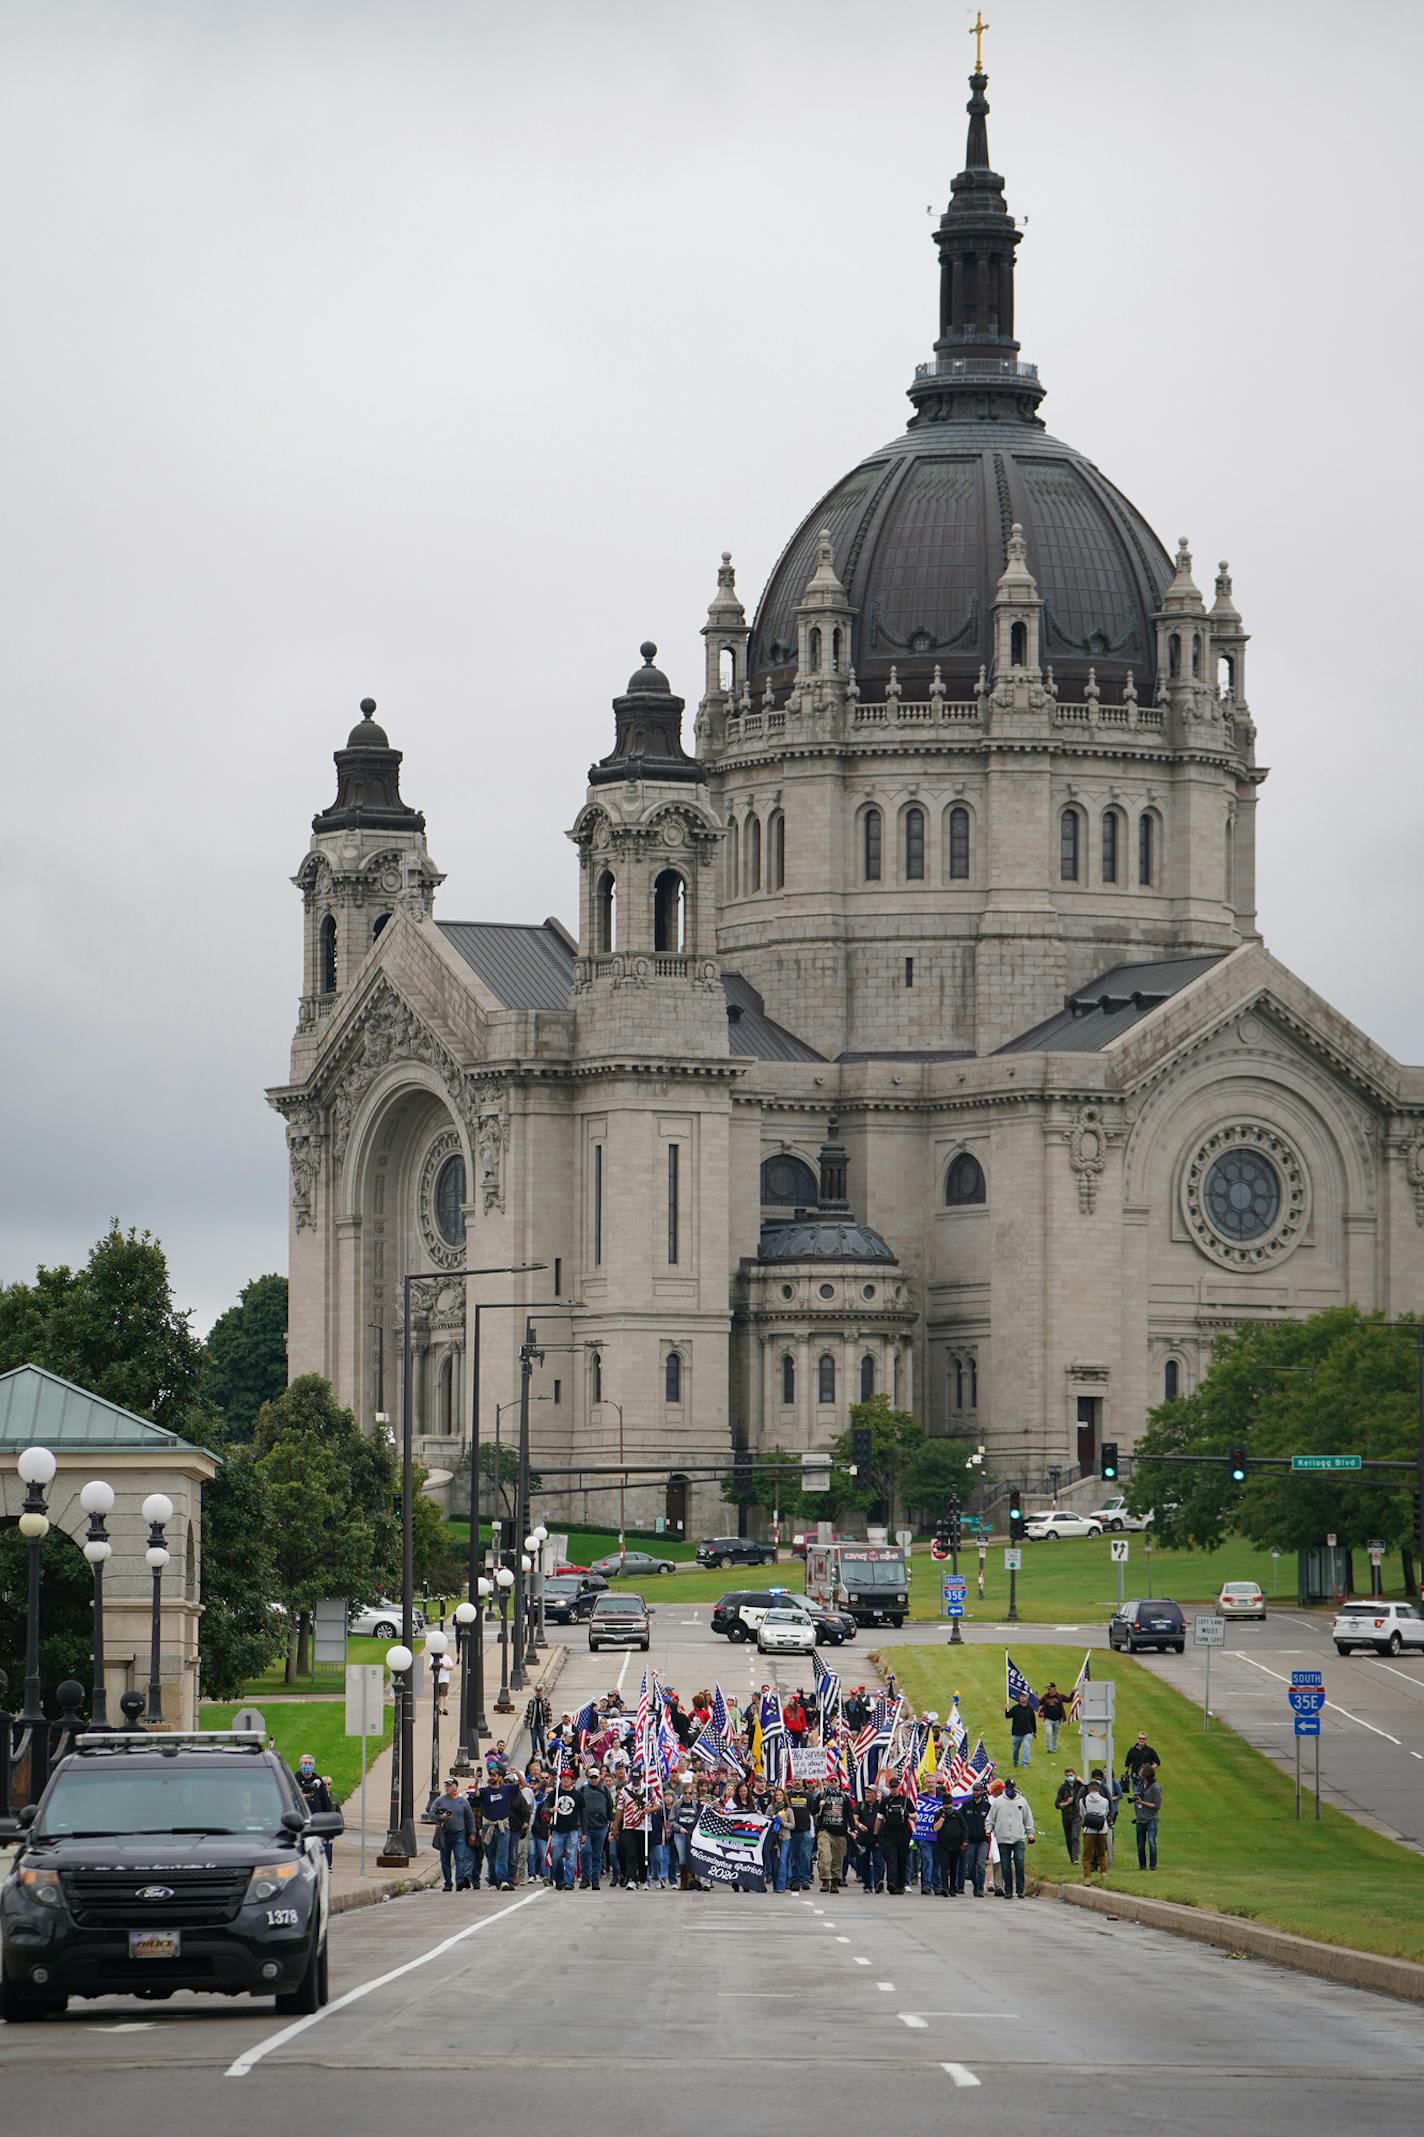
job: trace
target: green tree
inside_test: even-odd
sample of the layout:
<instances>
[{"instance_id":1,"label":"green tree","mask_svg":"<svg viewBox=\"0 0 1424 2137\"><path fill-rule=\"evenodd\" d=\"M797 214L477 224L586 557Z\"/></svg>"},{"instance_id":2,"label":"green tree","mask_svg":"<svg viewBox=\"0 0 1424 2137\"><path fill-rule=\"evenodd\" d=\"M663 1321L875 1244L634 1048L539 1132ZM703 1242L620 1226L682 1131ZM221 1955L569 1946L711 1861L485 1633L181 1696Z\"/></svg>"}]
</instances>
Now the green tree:
<instances>
[{"instance_id":1,"label":"green tree","mask_svg":"<svg viewBox=\"0 0 1424 2137\"><path fill-rule=\"evenodd\" d=\"M388 1446L363 1434L351 1412L337 1404L329 1383L318 1374L300 1376L258 1412L252 1445L270 1506L270 1526L278 1593L287 1611L287 1682L295 1681L301 1661L305 1620L319 1597L335 1595L368 1600L396 1582L400 1560L400 1526L394 1512L399 1473Z\"/></svg>"},{"instance_id":2,"label":"green tree","mask_svg":"<svg viewBox=\"0 0 1424 2137\"><path fill-rule=\"evenodd\" d=\"M832 1459L839 1469L849 1465L852 1459L852 1432L858 1428L868 1428L871 1434L871 1457L868 1471L861 1470L841 1498L842 1507L855 1509L894 1525L905 1504L905 1482L909 1462L923 1447L926 1437L923 1425L910 1413L893 1407L888 1396L879 1393L851 1407L851 1426L833 1442Z\"/></svg>"},{"instance_id":3,"label":"green tree","mask_svg":"<svg viewBox=\"0 0 1424 2137\"><path fill-rule=\"evenodd\" d=\"M203 1610L199 1623L200 1680L203 1696L220 1701L239 1697L245 1684L267 1668L286 1643L285 1621L271 1607L278 1594L269 1495L253 1449L232 1437L214 1411L191 1416L185 1434L219 1455L219 1470L204 1486L200 1592Z\"/></svg>"},{"instance_id":4,"label":"green tree","mask_svg":"<svg viewBox=\"0 0 1424 2137\"><path fill-rule=\"evenodd\" d=\"M40 1666L47 1710L52 1716L59 1712L55 1695L60 1682L74 1677L89 1690L92 1674L92 1573L79 1548L64 1532L52 1527L40 1547L41 1611ZM0 1704L16 1712L22 1705L27 1624L29 1543L15 1526L0 1530L0 1667L9 1683Z\"/></svg>"},{"instance_id":5,"label":"green tree","mask_svg":"<svg viewBox=\"0 0 1424 2137\"><path fill-rule=\"evenodd\" d=\"M103 1398L170 1429L181 1431L183 1418L197 1396L205 1364L204 1348L188 1326L190 1315L175 1308L163 1246L147 1232L122 1231L117 1220L95 1245L83 1270L40 1267L34 1283L0 1287L0 1372L32 1362Z\"/></svg>"},{"instance_id":6,"label":"green tree","mask_svg":"<svg viewBox=\"0 0 1424 2137\"><path fill-rule=\"evenodd\" d=\"M488 1522L492 1516L507 1523L512 1521L519 1470L517 1451L502 1443L497 1450L492 1441L482 1440L479 1454L481 1483L480 1500L482 1522ZM452 1506L461 1518L467 1518L469 1501L470 1451L467 1443L462 1449L453 1467ZM543 1490L539 1472L531 1465L529 1482L531 1499Z\"/></svg>"},{"instance_id":7,"label":"green tree","mask_svg":"<svg viewBox=\"0 0 1424 2137\"><path fill-rule=\"evenodd\" d=\"M969 1493L979 1485L979 1470L970 1464L974 1448L968 1443L926 1437L909 1455L904 1465L903 1490L906 1507L930 1522L936 1522L946 1514L951 1493L958 1490L963 1511L968 1512Z\"/></svg>"},{"instance_id":8,"label":"green tree","mask_svg":"<svg viewBox=\"0 0 1424 2137\"><path fill-rule=\"evenodd\" d=\"M1127 1495L1135 1511L1154 1509L1154 1530L1162 1541L1213 1549L1234 1529L1262 1548L1301 1549L1336 1531L1345 1544L1361 1545L1372 1535L1411 1551L1411 1476L1401 1472L1397 1487L1385 1479L1250 1468L1251 1460L1314 1453L1358 1453L1367 1458L1410 1461L1418 1454L1419 1352L1416 1323L1393 1328L1348 1306L1279 1325L1246 1324L1217 1344L1210 1370L1193 1394L1154 1409L1136 1449ZM1229 1452L1238 1446L1247 1452L1247 1479L1239 1487L1229 1478ZM1206 1463L1178 1467L1153 1459L1169 1453L1211 1457Z\"/></svg>"},{"instance_id":9,"label":"green tree","mask_svg":"<svg viewBox=\"0 0 1424 2137\"><path fill-rule=\"evenodd\" d=\"M288 1281L284 1276L269 1274L253 1279L242 1288L238 1303L223 1313L214 1324L207 1343L209 1361L204 1383L204 1396L224 1416L229 1441L250 1439L257 1414L263 1404L279 1395L287 1380Z\"/></svg>"}]
</instances>

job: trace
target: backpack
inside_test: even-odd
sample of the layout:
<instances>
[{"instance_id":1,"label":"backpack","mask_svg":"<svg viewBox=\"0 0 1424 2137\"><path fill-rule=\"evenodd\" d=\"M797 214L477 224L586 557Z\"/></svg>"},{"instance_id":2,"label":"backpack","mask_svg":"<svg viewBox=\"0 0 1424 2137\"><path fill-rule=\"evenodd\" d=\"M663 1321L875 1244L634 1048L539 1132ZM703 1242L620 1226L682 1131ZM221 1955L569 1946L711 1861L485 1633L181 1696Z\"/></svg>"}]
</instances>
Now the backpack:
<instances>
[{"instance_id":1,"label":"backpack","mask_svg":"<svg viewBox=\"0 0 1424 2137\"><path fill-rule=\"evenodd\" d=\"M1083 1800L1083 1812L1082 1821L1085 1831L1099 1833L1106 1830L1108 1806L1107 1800L1099 1790L1091 1790Z\"/></svg>"}]
</instances>

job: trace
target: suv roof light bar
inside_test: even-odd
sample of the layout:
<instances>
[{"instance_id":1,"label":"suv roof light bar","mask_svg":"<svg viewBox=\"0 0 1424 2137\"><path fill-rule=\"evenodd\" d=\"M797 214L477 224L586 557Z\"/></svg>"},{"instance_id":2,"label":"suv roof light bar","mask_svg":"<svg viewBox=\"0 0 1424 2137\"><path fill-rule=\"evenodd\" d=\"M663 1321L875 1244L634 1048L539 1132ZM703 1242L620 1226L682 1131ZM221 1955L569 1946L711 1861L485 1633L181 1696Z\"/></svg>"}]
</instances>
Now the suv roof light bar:
<instances>
[{"instance_id":1,"label":"suv roof light bar","mask_svg":"<svg viewBox=\"0 0 1424 2137\"><path fill-rule=\"evenodd\" d=\"M86 1732L77 1736L74 1748L123 1752L176 1748L181 1745L190 1748L264 1750L266 1740L261 1732L252 1730L189 1732L180 1731Z\"/></svg>"}]
</instances>

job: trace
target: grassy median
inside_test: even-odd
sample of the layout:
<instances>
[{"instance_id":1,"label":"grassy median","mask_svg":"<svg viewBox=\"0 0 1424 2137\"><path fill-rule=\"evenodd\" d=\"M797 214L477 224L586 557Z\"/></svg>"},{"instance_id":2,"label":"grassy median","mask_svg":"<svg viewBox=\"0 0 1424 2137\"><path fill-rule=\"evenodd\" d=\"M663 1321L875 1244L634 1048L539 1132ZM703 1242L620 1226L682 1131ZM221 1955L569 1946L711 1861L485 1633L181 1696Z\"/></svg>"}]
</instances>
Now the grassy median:
<instances>
[{"instance_id":1,"label":"grassy median","mask_svg":"<svg viewBox=\"0 0 1424 2137\"><path fill-rule=\"evenodd\" d=\"M291 1701L264 1709L264 1718L275 1748L293 1769L304 1752L311 1751L320 1774L330 1776L333 1798L340 1804L358 1790L361 1764L361 1739L344 1734L344 1701ZM200 1728L216 1730L229 1728L238 1709L235 1705L204 1705L200 1710ZM393 1708L384 1708L384 1735L367 1739L368 1767L390 1743Z\"/></svg>"},{"instance_id":2,"label":"grassy median","mask_svg":"<svg viewBox=\"0 0 1424 2137\"><path fill-rule=\"evenodd\" d=\"M1118 1684L1114 1742L1119 1765L1140 1728L1160 1755L1163 1801L1157 1873L1138 1870L1129 1808L1119 1817L1109 1887L1233 1915L1322 1941L1424 1961L1424 1857L1366 1829L1325 1804L1319 1825L1307 1795L1300 1824L1294 1817L1294 1781L1217 1720L1206 1735L1200 1709L1129 1657L1094 1651L1093 1676ZM885 1644L879 1651L917 1710L945 1714L956 1691L972 1742L980 1734L1005 1773L1010 1755L1001 1646L931 1649ZM1065 1729L1053 1760L1036 1740L1031 1768L1019 1774L1040 1836L1029 1857L1032 1874L1060 1881L1080 1874L1069 1864L1053 1799L1066 1762L1082 1768L1077 1729ZM1036 1692L1052 1677L1066 1692L1083 1659L1082 1647L1033 1645L1014 1655Z\"/></svg>"}]
</instances>

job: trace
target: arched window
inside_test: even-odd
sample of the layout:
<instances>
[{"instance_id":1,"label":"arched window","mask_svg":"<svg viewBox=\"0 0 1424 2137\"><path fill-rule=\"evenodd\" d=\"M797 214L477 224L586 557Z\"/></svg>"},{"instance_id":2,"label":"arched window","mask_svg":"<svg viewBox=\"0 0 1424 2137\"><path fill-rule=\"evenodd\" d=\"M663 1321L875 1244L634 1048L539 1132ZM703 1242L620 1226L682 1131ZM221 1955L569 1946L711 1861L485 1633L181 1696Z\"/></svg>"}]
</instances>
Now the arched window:
<instances>
[{"instance_id":1,"label":"arched window","mask_svg":"<svg viewBox=\"0 0 1424 2137\"><path fill-rule=\"evenodd\" d=\"M1060 878L1065 881L1078 881L1080 869L1080 819L1076 809L1068 808L1062 812L1060 822Z\"/></svg>"},{"instance_id":2,"label":"arched window","mask_svg":"<svg viewBox=\"0 0 1424 2137\"><path fill-rule=\"evenodd\" d=\"M604 870L598 878L595 901L596 905L595 930L597 952L610 955L616 948L617 923L615 879L611 871Z\"/></svg>"},{"instance_id":3,"label":"arched window","mask_svg":"<svg viewBox=\"0 0 1424 2137\"><path fill-rule=\"evenodd\" d=\"M1110 809L1104 813L1102 820L1102 879L1105 884L1118 882L1119 856L1119 819L1116 811Z\"/></svg>"},{"instance_id":4,"label":"arched window","mask_svg":"<svg viewBox=\"0 0 1424 2137\"><path fill-rule=\"evenodd\" d=\"M863 860L864 876L867 881L880 881L882 871L882 819L880 809L872 807L865 812L863 823Z\"/></svg>"},{"instance_id":5,"label":"arched window","mask_svg":"<svg viewBox=\"0 0 1424 2137\"><path fill-rule=\"evenodd\" d=\"M600 1404L603 1400L603 1373L601 1353L595 1349L591 1354L590 1369L590 1390L592 1404Z\"/></svg>"},{"instance_id":6,"label":"arched window","mask_svg":"<svg viewBox=\"0 0 1424 2137\"><path fill-rule=\"evenodd\" d=\"M665 1363L665 1401L670 1405L679 1405L682 1401L682 1362L679 1352L669 1351Z\"/></svg>"},{"instance_id":7,"label":"arched window","mask_svg":"<svg viewBox=\"0 0 1424 2137\"><path fill-rule=\"evenodd\" d=\"M378 915L373 924L372 933L372 940L379 938L393 916L387 911Z\"/></svg>"},{"instance_id":8,"label":"arched window","mask_svg":"<svg viewBox=\"0 0 1424 2137\"><path fill-rule=\"evenodd\" d=\"M726 849L727 871L727 891L729 898L735 898L739 892L739 828L735 817L729 817L727 828Z\"/></svg>"},{"instance_id":9,"label":"arched window","mask_svg":"<svg viewBox=\"0 0 1424 2137\"><path fill-rule=\"evenodd\" d=\"M1178 633L1174 632L1169 635L1168 646L1168 672L1170 680L1178 678L1181 673L1181 639Z\"/></svg>"},{"instance_id":10,"label":"arched window","mask_svg":"<svg viewBox=\"0 0 1424 2137\"><path fill-rule=\"evenodd\" d=\"M953 880L968 880L970 873L970 819L968 808L957 806L950 811L948 835L949 877Z\"/></svg>"},{"instance_id":11,"label":"arched window","mask_svg":"<svg viewBox=\"0 0 1424 2137\"><path fill-rule=\"evenodd\" d=\"M761 1201L764 1206L811 1208L817 1203L819 1189L816 1176L810 1166L797 1156L784 1152L765 1159L761 1167Z\"/></svg>"},{"instance_id":12,"label":"arched window","mask_svg":"<svg viewBox=\"0 0 1424 2137\"><path fill-rule=\"evenodd\" d=\"M724 693L730 693L735 687L735 656L732 648L725 646L719 649L718 660L718 678L720 690Z\"/></svg>"},{"instance_id":13,"label":"arched window","mask_svg":"<svg viewBox=\"0 0 1424 2137\"><path fill-rule=\"evenodd\" d=\"M1155 858L1154 847L1154 819L1150 813L1143 813L1139 819L1138 834L1138 884L1150 887L1153 883Z\"/></svg>"},{"instance_id":14,"label":"arched window","mask_svg":"<svg viewBox=\"0 0 1424 2137\"><path fill-rule=\"evenodd\" d=\"M338 978L337 961L337 929L334 917L329 914L322 920L319 937L319 975L320 991L325 994L333 994L337 989Z\"/></svg>"},{"instance_id":15,"label":"arched window","mask_svg":"<svg viewBox=\"0 0 1424 2137\"><path fill-rule=\"evenodd\" d=\"M1194 633L1192 640L1192 672L1193 678L1200 678L1202 670L1202 652L1201 637L1199 633Z\"/></svg>"},{"instance_id":16,"label":"arched window","mask_svg":"<svg viewBox=\"0 0 1424 2137\"><path fill-rule=\"evenodd\" d=\"M1217 684L1219 696L1224 699L1234 695L1235 673L1233 657L1224 653L1217 656Z\"/></svg>"},{"instance_id":17,"label":"arched window","mask_svg":"<svg viewBox=\"0 0 1424 2137\"><path fill-rule=\"evenodd\" d=\"M822 1354L818 1362L818 1404L834 1404L836 1397L836 1371L834 1358L830 1353Z\"/></svg>"},{"instance_id":18,"label":"arched window","mask_svg":"<svg viewBox=\"0 0 1424 2137\"><path fill-rule=\"evenodd\" d=\"M812 625L808 634L808 660L811 673L819 673L821 668L822 641L820 628Z\"/></svg>"},{"instance_id":19,"label":"arched window","mask_svg":"<svg viewBox=\"0 0 1424 2137\"><path fill-rule=\"evenodd\" d=\"M782 890L785 883L785 818L782 810L778 810L770 817L768 825L767 882L769 890Z\"/></svg>"},{"instance_id":20,"label":"arched window","mask_svg":"<svg viewBox=\"0 0 1424 2137\"><path fill-rule=\"evenodd\" d=\"M906 812L904 823L905 855L905 880L923 880L925 871L925 817L922 809L915 805Z\"/></svg>"},{"instance_id":21,"label":"arched window","mask_svg":"<svg viewBox=\"0 0 1424 2137\"><path fill-rule=\"evenodd\" d=\"M197 1559L194 1526L189 1520L186 1532L184 1560L185 1568L184 1577L185 1595L196 1602L198 1595Z\"/></svg>"},{"instance_id":22,"label":"arched window","mask_svg":"<svg viewBox=\"0 0 1424 2137\"><path fill-rule=\"evenodd\" d=\"M977 1410L978 1404L978 1381L977 1358L971 1354L969 1361L969 1373L968 1406L971 1411Z\"/></svg>"},{"instance_id":23,"label":"arched window","mask_svg":"<svg viewBox=\"0 0 1424 2137\"><path fill-rule=\"evenodd\" d=\"M1027 664L1027 628L1025 622L1017 621L1011 625L1010 642L1010 658L1012 666L1022 668Z\"/></svg>"},{"instance_id":24,"label":"arched window","mask_svg":"<svg viewBox=\"0 0 1424 2137\"><path fill-rule=\"evenodd\" d=\"M948 1206L962 1206L986 1203L986 1181L980 1162L970 1153L965 1151L958 1154L951 1163L946 1179L945 1201Z\"/></svg>"},{"instance_id":25,"label":"arched window","mask_svg":"<svg viewBox=\"0 0 1424 2137\"><path fill-rule=\"evenodd\" d=\"M964 1407L965 1382L964 1377L964 1364L962 1358L955 1358L953 1362L954 1386L954 1406L957 1411L962 1411Z\"/></svg>"},{"instance_id":26,"label":"arched window","mask_svg":"<svg viewBox=\"0 0 1424 2137\"><path fill-rule=\"evenodd\" d=\"M438 1429L442 1435L452 1435L456 1428L454 1354L447 1352L441 1363L439 1375L437 1409Z\"/></svg>"},{"instance_id":27,"label":"arched window","mask_svg":"<svg viewBox=\"0 0 1424 2137\"><path fill-rule=\"evenodd\" d=\"M842 657L843 641L841 629L837 627L832 631L831 673L838 676L842 671Z\"/></svg>"},{"instance_id":28,"label":"arched window","mask_svg":"<svg viewBox=\"0 0 1424 2137\"><path fill-rule=\"evenodd\" d=\"M746 827L747 845L747 887L750 892L760 891L762 880L762 831L760 821L754 814L748 818Z\"/></svg>"},{"instance_id":29,"label":"arched window","mask_svg":"<svg viewBox=\"0 0 1424 2137\"><path fill-rule=\"evenodd\" d=\"M781 1360L781 1400L784 1405L794 1405L796 1398L796 1367L794 1357L789 1353L785 1353Z\"/></svg>"},{"instance_id":30,"label":"arched window","mask_svg":"<svg viewBox=\"0 0 1424 2137\"><path fill-rule=\"evenodd\" d=\"M875 1395L875 1361L872 1354L866 1353L861 1357L859 1374L860 1386L860 1402L868 1402Z\"/></svg>"},{"instance_id":31,"label":"arched window","mask_svg":"<svg viewBox=\"0 0 1424 2137\"><path fill-rule=\"evenodd\" d=\"M1228 817L1225 829L1224 860L1224 893L1226 902L1230 905L1234 905L1234 848L1233 839L1234 827L1232 819Z\"/></svg>"},{"instance_id":32,"label":"arched window","mask_svg":"<svg viewBox=\"0 0 1424 2137\"><path fill-rule=\"evenodd\" d=\"M654 952L677 953L685 948L685 887L683 878L677 870L665 869L659 873L654 884Z\"/></svg>"},{"instance_id":33,"label":"arched window","mask_svg":"<svg viewBox=\"0 0 1424 2137\"><path fill-rule=\"evenodd\" d=\"M1178 1399L1180 1392L1180 1364L1175 1358L1169 1358L1166 1362L1164 1370L1164 1400L1171 1401Z\"/></svg>"}]
</instances>

